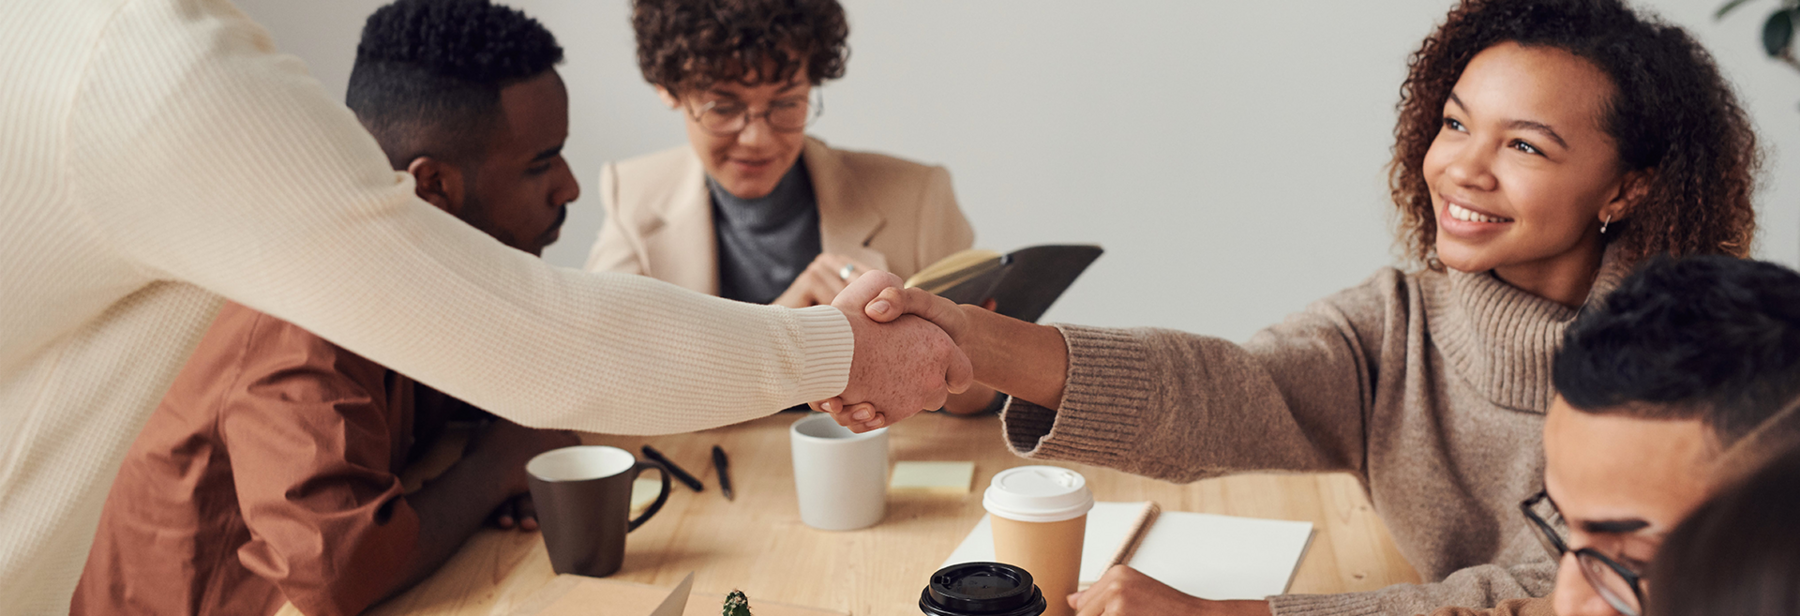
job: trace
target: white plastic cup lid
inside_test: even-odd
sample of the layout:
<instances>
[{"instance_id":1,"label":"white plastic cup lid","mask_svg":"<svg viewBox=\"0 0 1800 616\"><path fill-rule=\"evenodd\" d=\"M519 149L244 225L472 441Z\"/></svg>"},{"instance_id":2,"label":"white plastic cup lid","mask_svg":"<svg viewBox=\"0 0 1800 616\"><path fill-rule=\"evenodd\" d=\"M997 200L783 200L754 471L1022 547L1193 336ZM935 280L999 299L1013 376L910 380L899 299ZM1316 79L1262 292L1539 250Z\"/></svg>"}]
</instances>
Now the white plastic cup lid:
<instances>
[{"instance_id":1,"label":"white plastic cup lid","mask_svg":"<svg viewBox=\"0 0 1800 616\"><path fill-rule=\"evenodd\" d=\"M1005 470L995 475L984 496L983 506L991 514L1012 520L1026 522L1056 522L1072 519L1085 514L1092 508L1094 501L1082 475L1072 470L1049 466L1024 466Z\"/></svg>"}]
</instances>

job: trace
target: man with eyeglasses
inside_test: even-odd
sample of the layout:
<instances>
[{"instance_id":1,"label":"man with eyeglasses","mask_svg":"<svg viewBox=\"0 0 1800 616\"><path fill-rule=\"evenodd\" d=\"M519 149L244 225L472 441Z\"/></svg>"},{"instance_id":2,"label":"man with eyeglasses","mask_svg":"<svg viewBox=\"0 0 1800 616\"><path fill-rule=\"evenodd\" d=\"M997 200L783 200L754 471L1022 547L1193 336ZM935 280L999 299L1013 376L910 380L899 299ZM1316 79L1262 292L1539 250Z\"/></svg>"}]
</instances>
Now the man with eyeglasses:
<instances>
[{"instance_id":1,"label":"man with eyeglasses","mask_svg":"<svg viewBox=\"0 0 1800 616\"><path fill-rule=\"evenodd\" d=\"M682 115L690 145L605 165L599 186L606 218L586 270L646 275L700 292L745 302L799 308L827 304L864 271L885 270L906 278L938 260L972 246L973 231L957 205L947 170L879 154L839 150L805 134L805 129L824 109L818 86L845 73L848 27L843 8L834 0L704 2L693 0L636 0L632 15L641 72L668 106ZM996 409L1003 398L978 383L947 400L946 409L960 414Z\"/></svg>"},{"instance_id":2,"label":"man with eyeglasses","mask_svg":"<svg viewBox=\"0 0 1800 616\"><path fill-rule=\"evenodd\" d=\"M1446 609L1437 616L1481 614L1642 615L1648 597L1642 580L1664 537L1720 486L1800 435L1800 276L1776 264L1719 257L1651 260L1625 280L1599 309L1585 313L1571 326L1555 359L1553 376L1559 395L1550 408L1544 430L1546 490L1520 503L1544 548L1562 560L1553 595L1546 599L1509 601L1490 611Z\"/></svg>"}]
</instances>

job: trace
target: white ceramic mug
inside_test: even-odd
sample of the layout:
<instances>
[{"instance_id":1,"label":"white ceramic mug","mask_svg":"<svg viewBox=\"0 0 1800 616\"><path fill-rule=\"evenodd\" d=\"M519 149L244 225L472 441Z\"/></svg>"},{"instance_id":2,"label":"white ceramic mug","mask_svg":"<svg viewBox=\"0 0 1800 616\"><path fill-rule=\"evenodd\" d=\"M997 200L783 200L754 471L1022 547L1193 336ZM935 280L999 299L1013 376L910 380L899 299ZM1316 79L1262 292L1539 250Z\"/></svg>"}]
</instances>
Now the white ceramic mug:
<instances>
[{"instance_id":1,"label":"white ceramic mug","mask_svg":"<svg viewBox=\"0 0 1800 616\"><path fill-rule=\"evenodd\" d=\"M792 424L790 431L796 490L801 520L809 526L824 530L853 530L871 526L881 521L885 514L888 473L888 438L886 428L858 434L838 425L830 414L812 414Z\"/></svg>"}]
</instances>

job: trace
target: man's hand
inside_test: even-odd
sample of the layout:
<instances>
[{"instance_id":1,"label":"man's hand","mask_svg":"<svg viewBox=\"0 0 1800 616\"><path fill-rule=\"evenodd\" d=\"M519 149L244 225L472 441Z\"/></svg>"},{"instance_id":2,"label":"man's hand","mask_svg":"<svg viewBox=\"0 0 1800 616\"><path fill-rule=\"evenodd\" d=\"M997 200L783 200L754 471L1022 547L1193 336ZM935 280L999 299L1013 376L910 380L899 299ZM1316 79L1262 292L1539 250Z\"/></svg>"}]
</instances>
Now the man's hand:
<instances>
[{"instance_id":1,"label":"man's hand","mask_svg":"<svg viewBox=\"0 0 1800 616\"><path fill-rule=\"evenodd\" d=\"M993 306L960 306L946 299L918 289L887 288L870 296L863 313L873 321L885 322L914 318L925 318L947 333L970 360L975 378L998 391L1052 409L1060 409L1068 368L1068 349L1059 329L1014 319L992 312ZM841 426L867 429L889 423L878 409L841 397L813 403L813 408L834 414Z\"/></svg>"},{"instance_id":2,"label":"man's hand","mask_svg":"<svg viewBox=\"0 0 1800 616\"><path fill-rule=\"evenodd\" d=\"M948 394L964 392L972 382L972 369L968 359L945 332L924 319L907 316L883 325L872 320L863 312L869 301L884 289L900 287L902 280L890 273L872 270L860 277L834 299L832 305L842 311L851 324L855 340L851 371L845 391L837 397L835 410L842 410L844 404L869 403L862 409L863 419L852 419L849 414L833 413L840 424L860 433L889 425L924 410L942 407ZM814 403L814 409L827 410Z\"/></svg>"},{"instance_id":3,"label":"man's hand","mask_svg":"<svg viewBox=\"0 0 1800 616\"><path fill-rule=\"evenodd\" d=\"M535 504L529 492L516 495L502 503L494 511L489 519L490 525L503 529L517 528L522 531L533 531L538 529L538 522L536 518Z\"/></svg>"},{"instance_id":4,"label":"man's hand","mask_svg":"<svg viewBox=\"0 0 1800 616\"><path fill-rule=\"evenodd\" d=\"M534 455L551 449L580 444L573 432L531 429L503 419L497 419L473 435L464 452L464 456L446 471L406 497L418 516L420 525L418 547L401 588L407 587L435 571L465 540L485 523L503 528L516 527L530 531L537 526L535 511L530 499L524 466Z\"/></svg>"},{"instance_id":5,"label":"man's hand","mask_svg":"<svg viewBox=\"0 0 1800 616\"><path fill-rule=\"evenodd\" d=\"M914 320L922 318L930 321L956 342L958 334L967 327L965 318L954 302L918 288L904 289L895 284L878 290L863 303L863 315L877 323L890 323L901 319ZM837 423L858 432L876 429L914 414L909 412L902 416L893 416L875 405L841 396L812 404L814 409L832 414ZM847 293L840 296L841 303L833 303L841 307L852 303Z\"/></svg>"},{"instance_id":6,"label":"man's hand","mask_svg":"<svg viewBox=\"0 0 1800 616\"><path fill-rule=\"evenodd\" d=\"M525 463L540 453L562 447L579 445L580 441L572 432L557 430L543 430L528 428L507 420L498 418L473 437L465 452L465 457L501 469L506 469L504 486L510 495L525 494L529 489L524 470ZM500 522L496 514L495 522Z\"/></svg>"},{"instance_id":7,"label":"man's hand","mask_svg":"<svg viewBox=\"0 0 1800 616\"><path fill-rule=\"evenodd\" d=\"M1067 596L1067 601L1077 612L1077 616L1270 616L1271 611L1266 601L1211 601L1185 594L1125 565L1115 565L1087 590Z\"/></svg>"},{"instance_id":8,"label":"man's hand","mask_svg":"<svg viewBox=\"0 0 1800 616\"><path fill-rule=\"evenodd\" d=\"M852 282L856 280L863 274L874 270L868 266L843 256L829 253L821 253L803 270L786 291L774 300L771 304L792 308L801 308L829 304Z\"/></svg>"}]
</instances>

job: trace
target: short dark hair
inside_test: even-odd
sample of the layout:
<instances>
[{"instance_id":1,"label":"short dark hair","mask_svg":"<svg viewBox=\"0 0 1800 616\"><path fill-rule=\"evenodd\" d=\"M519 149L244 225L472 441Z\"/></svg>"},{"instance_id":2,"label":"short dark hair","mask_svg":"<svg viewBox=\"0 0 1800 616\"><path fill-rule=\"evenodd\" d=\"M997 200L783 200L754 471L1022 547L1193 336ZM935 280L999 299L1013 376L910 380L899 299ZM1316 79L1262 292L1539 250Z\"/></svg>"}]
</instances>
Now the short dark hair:
<instances>
[{"instance_id":1,"label":"short dark hair","mask_svg":"<svg viewBox=\"0 0 1800 616\"><path fill-rule=\"evenodd\" d=\"M402 169L418 156L434 156L462 164L485 151L485 137L491 132L503 87L543 74L563 59L563 51L547 28L519 11L482 0L398 0L375 11L365 22L350 79L345 102L379 141L396 169Z\"/></svg>"},{"instance_id":2,"label":"short dark hair","mask_svg":"<svg viewBox=\"0 0 1800 616\"><path fill-rule=\"evenodd\" d=\"M849 30L844 10L836 0L634 0L632 18L640 70L647 81L674 94L704 89L718 83L735 82L751 85L787 82L805 62L806 78L813 86L843 76L849 52L846 42Z\"/></svg>"},{"instance_id":3,"label":"short dark hair","mask_svg":"<svg viewBox=\"0 0 1800 616\"><path fill-rule=\"evenodd\" d=\"M1784 616L1800 612L1800 518L1800 448L1776 457L1742 482L1725 489L1691 513L1662 543L1650 573L1648 588L1653 589L1646 602L1650 616L1698 616L1722 614L1741 616Z\"/></svg>"},{"instance_id":4,"label":"short dark hair","mask_svg":"<svg viewBox=\"0 0 1800 616\"><path fill-rule=\"evenodd\" d=\"M1567 404L1583 412L1654 419L1699 419L1710 428L1721 447L1731 445L1788 406L1800 393L1800 274L1776 264L1717 256L1659 257L1648 260L1597 305L1589 308L1569 328L1554 361L1554 384Z\"/></svg>"},{"instance_id":5,"label":"short dark hair","mask_svg":"<svg viewBox=\"0 0 1800 616\"><path fill-rule=\"evenodd\" d=\"M1445 102L1470 61L1485 49L1509 41L1527 48L1558 48L1586 61L1607 76L1615 90L1596 122L1615 143L1625 170L1650 170L1644 194L1601 240L1620 244L1621 257L1631 263L1655 254L1748 256L1754 236L1756 219L1751 199L1761 159L1751 122L1710 54L1682 28L1633 10L1622 0L1463 0L1409 58L1409 73L1402 87L1393 157L1388 166L1390 194L1398 210L1399 240L1409 258L1439 269L1436 252L1437 220L1422 162L1442 127Z\"/></svg>"}]
</instances>

